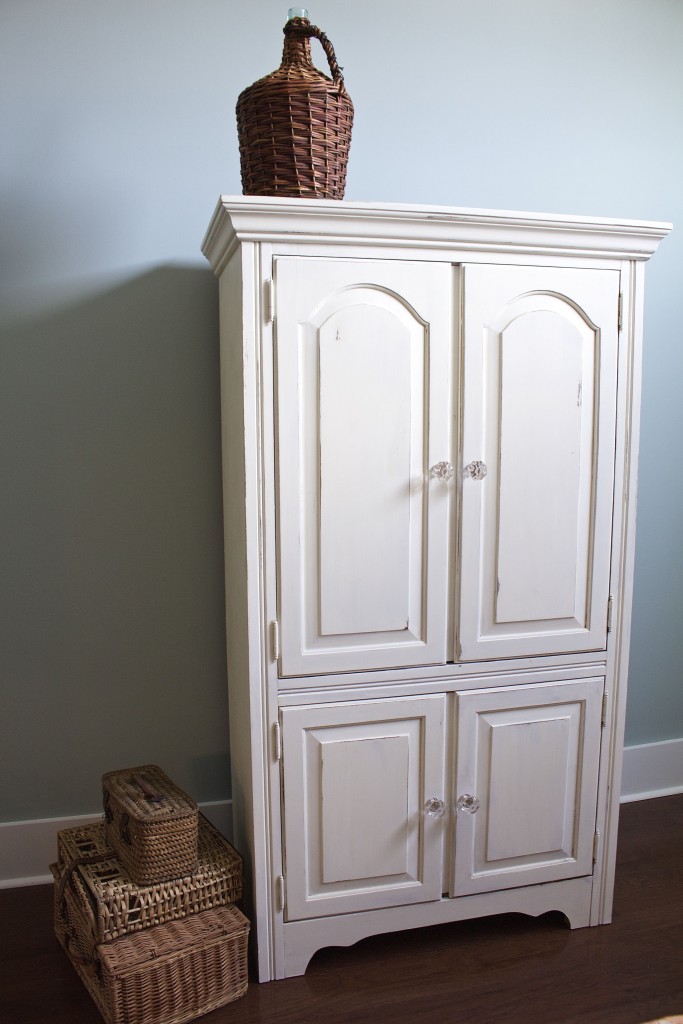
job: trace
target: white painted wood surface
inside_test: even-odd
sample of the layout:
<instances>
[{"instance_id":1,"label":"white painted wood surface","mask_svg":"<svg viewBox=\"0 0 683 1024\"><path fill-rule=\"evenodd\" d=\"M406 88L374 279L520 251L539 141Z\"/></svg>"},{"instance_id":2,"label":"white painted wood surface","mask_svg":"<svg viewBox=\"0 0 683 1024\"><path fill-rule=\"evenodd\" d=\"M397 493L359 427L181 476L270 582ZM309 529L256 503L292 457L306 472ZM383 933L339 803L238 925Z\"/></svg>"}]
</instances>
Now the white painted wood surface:
<instances>
[{"instance_id":1,"label":"white painted wood surface","mask_svg":"<svg viewBox=\"0 0 683 1024\"><path fill-rule=\"evenodd\" d=\"M485 265L464 267L463 463L481 459L489 470L484 480L464 479L462 495L459 645L462 660L605 649L610 567L612 488L614 465L619 275L613 271L534 267L516 268Z\"/></svg>"},{"instance_id":2,"label":"white painted wood surface","mask_svg":"<svg viewBox=\"0 0 683 1024\"><path fill-rule=\"evenodd\" d=\"M450 489L429 476L429 465L450 457L450 395L448 384L453 337L451 302L452 267L448 264L280 258L275 261L279 511L279 611L282 675L445 662L446 650Z\"/></svg>"},{"instance_id":3,"label":"white painted wood surface","mask_svg":"<svg viewBox=\"0 0 683 1024\"><path fill-rule=\"evenodd\" d=\"M584 877L561 882L499 891L493 900L490 894L480 894L428 903L420 903L409 908L395 907L325 918L316 918L286 923L284 927L285 943L284 975L289 977L303 974L312 955L319 949L327 945L348 946L372 935L505 913L522 913L535 917L551 911L558 911L564 915L571 928L587 927L589 923L591 888L591 878Z\"/></svg>"},{"instance_id":4,"label":"white painted wood surface","mask_svg":"<svg viewBox=\"0 0 683 1024\"><path fill-rule=\"evenodd\" d=\"M588 679L579 681L476 691L457 694L457 749L456 794L472 794L481 801L476 813L457 812L453 895L465 895L592 874L604 679Z\"/></svg>"},{"instance_id":5,"label":"white painted wood surface","mask_svg":"<svg viewBox=\"0 0 683 1024\"><path fill-rule=\"evenodd\" d=\"M431 798L444 799L445 696L435 695L423 697L287 708L282 711L284 778L286 878L286 920L290 920L440 899L443 822L425 813L425 802Z\"/></svg>"},{"instance_id":6,"label":"white painted wood surface","mask_svg":"<svg viewBox=\"0 0 683 1024\"><path fill-rule=\"evenodd\" d=\"M379 204L221 197L203 248L220 278L227 618L235 840L244 854L260 980L302 974L314 950L376 933L496 913L562 911L575 928L610 921L615 856L632 586L644 263L671 227L635 221ZM473 790L482 806L471 818L456 811L457 797ZM440 817L424 813L431 797L444 803ZM437 462L454 468L440 480L429 473ZM464 472L474 461L486 464L487 474Z\"/></svg>"}]
</instances>

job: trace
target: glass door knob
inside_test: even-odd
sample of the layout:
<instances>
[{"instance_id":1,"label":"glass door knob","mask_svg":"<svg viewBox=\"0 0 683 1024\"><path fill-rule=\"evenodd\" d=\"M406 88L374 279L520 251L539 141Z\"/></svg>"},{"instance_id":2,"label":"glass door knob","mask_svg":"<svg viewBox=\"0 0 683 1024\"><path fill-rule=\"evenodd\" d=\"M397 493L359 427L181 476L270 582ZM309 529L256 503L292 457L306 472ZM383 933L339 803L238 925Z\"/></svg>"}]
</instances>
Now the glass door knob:
<instances>
[{"instance_id":1,"label":"glass door knob","mask_svg":"<svg viewBox=\"0 0 683 1024\"><path fill-rule=\"evenodd\" d=\"M478 798L470 794L463 794L456 800L456 810L463 813L474 814L479 810L480 802Z\"/></svg>"},{"instance_id":2,"label":"glass door knob","mask_svg":"<svg viewBox=\"0 0 683 1024\"><path fill-rule=\"evenodd\" d=\"M482 480L486 476L488 471L486 466L482 461L476 460L469 463L464 469L465 476L478 481Z\"/></svg>"},{"instance_id":3,"label":"glass door knob","mask_svg":"<svg viewBox=\"0 0 683 1024\"><path fill-rule=\"evenodd\" d=\"M425 804L425 810L426 814L432 817L442 817L445 811L445 804L443 800L434 797L427 800Z\"/></svg>"},{"instance_id":4,"label":"glass door knob","mask_svg":"<svg viewBox=\"0 0 683 1024\"><path fill-rule=\"evenodd\" d=\"M445 461L441 461L432 466L430 471L431 475L437 479L444 481L449 481L454 475L454 468L452 464Z\"/></svg>"}]
</instances>

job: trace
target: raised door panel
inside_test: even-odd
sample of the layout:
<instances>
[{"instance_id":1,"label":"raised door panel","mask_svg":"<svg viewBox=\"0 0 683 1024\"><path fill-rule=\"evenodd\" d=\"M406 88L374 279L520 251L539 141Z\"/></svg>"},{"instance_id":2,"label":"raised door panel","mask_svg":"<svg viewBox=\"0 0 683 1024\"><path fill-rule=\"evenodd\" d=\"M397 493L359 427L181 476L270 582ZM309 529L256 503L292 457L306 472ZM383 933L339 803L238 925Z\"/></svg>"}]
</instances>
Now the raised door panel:
<instances>
[{"instance_id":1,"label":"raised door panel","mask_svg":"<svg viewBox=\"0 0 683 1024\"><path fill-rule=\"evenodd\" d=\"M444 800L444 757L445 697L439 696L286 708L282 713L284 779L286 886L286 918L292 920L436 900L442 895L442 819L425 813L425 802L430 799Z\"/></svg>"},{"instance_id":2,"label":"raised door panel","mask_svg":"<svg viewBox=\"0 0 683 1024\"><path fill-rule=\"evenodd\" d=\"M619 277L618 271L496 266L464 267L463 478L460 546L462 561L458 633L460 659L469 660L605 649L608 604L616 403L616 373Z\"/></svg>"},{"instance_id":3,"label":"raised door panel","mask_svg":"<svg viewBox=\"0 0 683 1024\"><path fill-rule=\"evenodd\" d=\"M458 693L458 746L456 779L457 811L453 894L465 895L592 874L601 725L603 678ZM468 800L463 797L475 797L479 807Z\"/></svg>"},{"instance_id":4,"label":"raised door panel","mask_svg":"<svg viewBox=\"0 0 683 1024\"><path fill-rule=\"evenodd\" d=\"M431 464L451 459L450 390L452 270L449 265L311 258L279 258L275 261L278 454L278 591L281 650L280 672L283 676L443 662L446 658L450 486L428 474Z\"/></svg>"}]
</instances>

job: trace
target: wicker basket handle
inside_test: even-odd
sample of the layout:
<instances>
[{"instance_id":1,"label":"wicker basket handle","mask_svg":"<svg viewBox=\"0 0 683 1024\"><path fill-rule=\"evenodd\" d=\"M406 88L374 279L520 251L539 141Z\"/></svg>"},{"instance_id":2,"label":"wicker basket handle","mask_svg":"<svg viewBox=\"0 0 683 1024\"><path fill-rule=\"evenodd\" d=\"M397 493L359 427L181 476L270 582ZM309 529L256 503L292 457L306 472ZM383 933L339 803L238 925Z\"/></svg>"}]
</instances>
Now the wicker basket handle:
<instances>
[{"instance_id":1,"label":"wicker basket handle","mask_svg":"<svg viewBox=\"0 0 683 1024\"><path fill-rule=\"evenodd\" d=\"M79 955L72 946L74 935L71 931L66 931L64 935L64 948L67 955L72 964L77 965L84 969L91 975L98 973L100 969L99 964L99 960L95 957L86 957Z\"/></svg>"},{"instance_id":2,"label":"wicker basket handle","mask_svg":"<svg viewBox=\"0 0 683 1024\"><path fill-rule=\"evenodd\" d=\"M147 780L142 774L136 773L131 778L131 782L140 789L148 800L155 803L159 803L163 801L163 795L158 792Z\"/></svg>"},{"instance_id":3,"label":"wicker basket handle","mask_svg":"<svg viewBox=\"0 0 683 1024\"><path fill-rule=\"evenodd\" d=\"M61 876L58 889L56 895L56 902L63 916L66 914L66 908L64 900L66 887L69 883L73 874L81 865L98 863L111 857L109 853L98 853L73 859L64 870ZM97 941L97 928L94 913L89 901L87 901L84 908L95 942Z\"/></svg>"},{"instance_id":4,"label":"wicker basket handle","mask_svg":"<svg viewBox=\"0 0 683 1024\"><path fill-rule=\"evenodd\" d=\"M337 85L341 95L346 93L342 70L338 63L332 43L324 32L316 26L311 24L307 19L293 18L286 24L284 31L286 35L290 33L317 39L321 44L327 58L333 82Z\"/></svg>"}]
</instances>

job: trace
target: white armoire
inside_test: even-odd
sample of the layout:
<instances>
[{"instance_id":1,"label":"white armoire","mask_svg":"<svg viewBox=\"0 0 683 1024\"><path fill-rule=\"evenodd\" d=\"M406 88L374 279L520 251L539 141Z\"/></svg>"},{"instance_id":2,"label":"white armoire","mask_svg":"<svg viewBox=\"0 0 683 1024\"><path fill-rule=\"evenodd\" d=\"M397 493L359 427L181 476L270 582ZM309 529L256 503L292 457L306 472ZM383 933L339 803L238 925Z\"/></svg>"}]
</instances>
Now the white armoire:
<instances>
[{"instance_id":1,"label":"white armoire","mask_svg":"<svg viewBox=\"0 0 683 1024\"><path fill-rule=\"evenodd\" d=\"M478 210L222 196L202 247L220 281L226 592L234 839L245 860L260 980L302 974L317 948L350 944L371 934L506 912L562 912L572 928L607 923L611 915L632 592L644 264L671 226L664 224Z\"/></svg>"}]
</instances>

